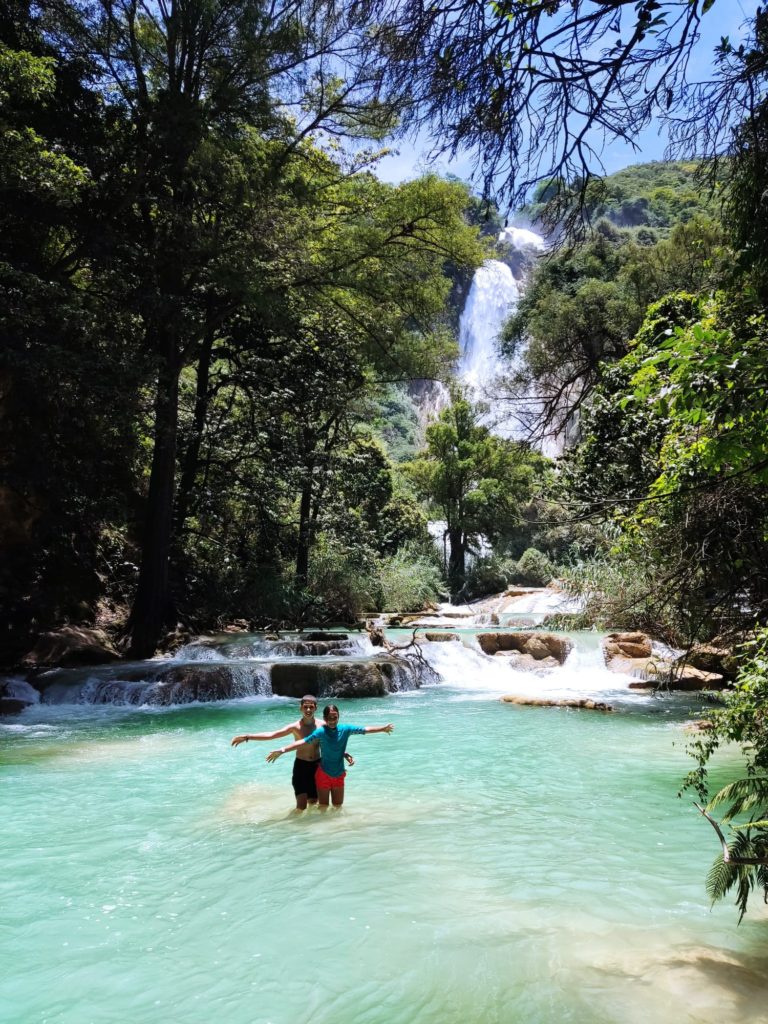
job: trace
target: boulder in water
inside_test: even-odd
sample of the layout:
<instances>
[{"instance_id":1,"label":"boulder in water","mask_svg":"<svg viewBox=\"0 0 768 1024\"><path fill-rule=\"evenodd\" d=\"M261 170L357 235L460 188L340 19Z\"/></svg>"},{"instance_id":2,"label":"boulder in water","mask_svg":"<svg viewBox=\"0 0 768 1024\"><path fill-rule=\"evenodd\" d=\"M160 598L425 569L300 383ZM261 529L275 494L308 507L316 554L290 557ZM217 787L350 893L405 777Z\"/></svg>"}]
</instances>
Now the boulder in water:
<instances>
[{"instance_id":1,"label":"boulder in water","mask_svg":"<svg viewBox=\"0 0 768 1024\"><path fill-rule=\"evenodd\" d=\"M69 666L101 664L119 660L120 656L102 630L78 626L64 626L56 630L40 634L34 648L22 659L25 666L33 669L51 666Z\"/></svg>"},{"instance_id":2,"label":"boulder in water","mask_svg":"<svg viewBox=\"0 0 768 1024\"><path fill-rule=\"evenodd\" d=\"M606 665L610 671L637 677L628 685L634 689L649 689L662 685L669 689L680 690L721 689L729 685L721 672L704 670L696 667L689 657L669 649L655 650L651 638L641 632L609 634L602 642Z\"/></svg>"},{"instance_id":3,"label":"boulder in water","mask_svg":"<svg viewBox=\"0 0 768 1024\"><path fill-rule=\"evenodd\" d=\"M633 632L611 633L603 639L602 644L606 665L613 671L625 672L627 668L621 667L621 660L618 667L612 668L611 662L621 659L627 661L638 659L649 659L652 655L653 651L651 638L644 633L637 631Z\"/></svg>"},{"instance_id":4,"label":"boulder in water","mask_svg":"<svg viewBox=\"0 0 768 1024\"><path fill-rule=\"evenodd\" d=\"M686 663L696 669L721 675L730 680L735 679L738 671L738 662L734 655L732 650L712 644L697 644L692 647L685 657Z\"/></svg>"},{"instance_id":5,"label":"boulder in water","mask_svg":"<svg viewBox=\"0 0 768 1024\"><path fill-rule=\"evenodd\" d=\"M0 714L7 715L20 713L27 707L40 703L40 692L25 680L13 678L7 679L0 679Z\"/></svg>"},{"instance_id":6,"label":"boulder in water","mask_svg":"<svg viewBox=\"0 0 768 1024\"><path fill-rule=\"evenodd\" d=\"M272 665L270 674L272 690L275 695L298 698L309 692L320 698L331 697L377 697L401 690L416 688L421 685L416 666L404 659L380 657L363 661L338 661L327 663L278 662Z\"/></svg>"},{"instance_id":7,"label":"boulder in water","mask_svg":"<svg viewBox=\"0 0 768 1024\"><path fill-rule=\"evenodd\" d=\"M314 640L310 638L319 634L311 634L305 639L280 639L274 642L274 646L269 650L272 654L282 657L311 657L350 654L355 646L350 642L345 634L337 634L334 639ZM334 634L325 634L330 637Z\"/></svg>"},{"instance_id":8,"label":"boulder in water","mask_svg":"<svg viewBox=\"0 0 768 1024\"><path fill-rule=\"evenodd\" d=\"M729 684L722 675L701 670L689 665L681 667L673 661L668 662L656 661L652 665L650 674L646 678L634 679L628 684L631 689L648 689L660 686L671 690L690 691L710 689L720 690L726 688Z\"/></svg>"},{"instance_id":9,"label":"boulder in water","mask_svg":"<svg viewBox=\"0 0 768 1024\"><path fill-rule=\"evenodd\" d=\"M425 632L424 639L427 641L435 643L458 641L460 638L457 633L449 632Z\"/></svg>"},{"instance_id":10,"label":"boulder in water","mask_svg":"<svg viewBox=\"0 0 768 1024\"><path fill-rule=\"evenodd\" d=\"M539 662L553 657L558 665L564 664L572 648L572 641L567 637L550 633L526 632L496 632L477 634L476 640L484 654L495 655L500 652L518 652L529 656L534 661Z\"/></svg>"}]
</instances>

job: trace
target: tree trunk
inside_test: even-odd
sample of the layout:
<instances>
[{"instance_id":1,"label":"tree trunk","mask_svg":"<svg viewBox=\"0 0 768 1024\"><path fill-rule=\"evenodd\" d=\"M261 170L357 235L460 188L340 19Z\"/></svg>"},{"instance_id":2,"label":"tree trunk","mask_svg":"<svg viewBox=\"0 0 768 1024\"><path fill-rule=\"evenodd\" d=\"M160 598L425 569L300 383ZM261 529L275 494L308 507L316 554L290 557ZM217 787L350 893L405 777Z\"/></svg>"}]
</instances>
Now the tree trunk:
<instances>
[{"instance_id":1,"label":"tree trunk","mask_svg":"<svg viewBox=\"0 0 768 1024\"><path fill-rule=\"evenodd\" d=\"M196 373L197 380L194 412L192 430L189 443L183 457L176 504L175 529L177 536L181 535L188 514L199 463L199 455L208 412L209 398L210 371L214 338L214 331L210 326L206 331L199 357Z\"/></svg>"},{"instance_id":2,"label":"tree trunk","mask_svg":"<svg viewBox=\"0 0 768 1024\"><path fill-rule=\"evenodd\" d=\"M450 549L448 571L448 579L452 597L457 596L465 581L465 535L461 529L449 529L448 534Z\"/></svg>"},{"instance_id":3,"label":"tree trunk","mask_svg":"<svg viewBox=\"0 0 768 1024\"><path fill-rule=\"evenodd\" d=\"M312 467L308 466L306 470L306 477L302 487L300 501L298 543L296 561L296 585L303 590L307 585L308 577L309 555L311 543L311 526L312 486L313 480Z\"/></svg>"},{"instance_id":4,"label":"tree trunk","mask_svg":"<svg viewBox=\"0 0 768 1024\"><path fill-rule=\"evenodd\" d=\"M132 657L151 657L171 614L171 600L169 584L169 563L172 537L173 505L178 423L178 396L180 367L173 338L168 337L166 352L158 374L155 415L154 446L138 587L129 622L131 640L129 652Z\"/></svg>"}]
</instances>

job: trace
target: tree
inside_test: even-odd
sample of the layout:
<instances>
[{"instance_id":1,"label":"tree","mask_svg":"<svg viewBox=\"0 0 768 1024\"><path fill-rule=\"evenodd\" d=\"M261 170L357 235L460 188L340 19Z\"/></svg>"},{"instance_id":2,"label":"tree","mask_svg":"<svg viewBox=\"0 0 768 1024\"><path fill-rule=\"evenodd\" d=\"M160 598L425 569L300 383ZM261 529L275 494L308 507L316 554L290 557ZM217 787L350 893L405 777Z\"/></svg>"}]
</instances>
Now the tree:
<instances>
[{"instance_id":1,"label":"tree","mask_svg":"<svg viewBox=\"0 0 768 1024\"><path fill-rule=\"evenodd\" d=\"M144 348L156 366L152 453L138 587L131 615L131 648L134 655L150 654L174 609L169 574L174 526L174 501L178 440L178 399L182 371L190 365L198 364L202 416L205 375L216 333L252 289L253 276L276 234L260 213L256 196L268 183L281 181L287 162L306 159L303 142L315 132L379 135L391 121L392 107L386 97L373 52L377 43L364 4L351 8L289 0L267 8L257 0L173 0L169 4L129 5L119 10L105 0L92 5L60 0L47 6L48 30L62 52L87 57L102 88L114 129L101 187L101 224L127 278L132 311L141 326ZM185 471L175 517L185 517L201 415L186 451ZM249 155L255 139L261 146L255 161ZM312 267L306 285L320 284ZM298 114L293 123L284 112L293 106ZM334 70L341 65L346 73L343 83Z\"/></svg>"},{"instance_id":2,"label":"tree","mask_svg":"<svg viewBox=\"0 0 768 1024\"><path fill-rule=\"evenodd\" d=\"M89 618L122 570L114 556L134 496L135 424L138 388L144 371L141 358L131 358L132 324L91 283L81 252L89 221L86 213L95 193L84 153L104 143L94 95L87 86L87 65L55 54L26 4L9 2L0 8L0 329L3 338L0 378L3 399L0 414L0 506L0 600L9 629L2 635L9 662L23 652L32 634L64 618ZM118 379L123 386L117 403L114 390ZM104 323L111 325L108 339L99 327Z\"/></svg>"},{"instance_id":3,"label":"tree","mask_svg":"<svg viewBox=\"0 0 768 1024\"><path fill-rule=\"evenodd\" d=\"M432 507L445 521L445 531L449 544L448 577L452 595L457 595L463 586L466 574L466 555L481 534L491 539L504 533L517 518L518 503L527 497L532 482L531 455L527 446L494 435L480 421L480 410L457 392L435 423L427 428L427 447L424 454L410 464L409 471L417 491L429 501Z\"/></svg>"},{"instance_id":4,"label":"tree","mask_svg":"<svg viewBox=\"0 0 768 1024\"><path fill-rule=\"evenodd\" d=\"M454 352L443 323L448 281L442 271L448 258L475 265L483 255L475 231L462 221L467 187L430 177L396 187L377 182L370 174L345 175L334 161L305 143L284 166L282 189L259 200L259 211L272 225L265 254L250 246L259 259L257 283L217 329L210 367L200 363L183 377L181 438L184 455L178 506L185 495L174 563L178 593L184 595L183 579L195 580L193 604L210 606L202 579L224 608L235 604L240 593L241 614L264 615L257 593L257 580L271 575L293 590L297 603L317 575L310 570L313 552L323 537L368 547L377 555L389 554L424 530L422 518L392 491L391 470L378 449L363 440L370 398L390 382L435 372ZM375 499L373 481L383 475L389 483ZM215 566L207 564L214 543L221 555ZM220 575L231 580L227 588L216 583ZM293 579L288 583L288 563L295 564ZM323 539L323 559L331 550Z\"/></svg>"},{"instance_id":5,"label":"tree","mask_svg":"<svg viewBox=\"0 0 768 1024\"><path fill-rule=\"evenodd\" d=\"M476 156L487 194L502 191L511 207L524 202L533 183L557 181L558 211L571 201L573 182L579 195L599 164L601 146L618 139L632 143L654 116L688 113L694 104L686 77L688 56L698 40L700 21L714 5L713 0L508 0L489 5L466 0L449 7L415 1L397 6L400 21L393 30L391 75L400 88L407 83L414 98L413 119L432 124L437 151L469 150ZM741 105L734 101L719 111L717 138L722 140ZM722 69L733 87L732 101L744 94L743 86L729 68ZM707 150L716 151L714 136ZM688 152L704 150L689 144Z\"/></svg>"}]
</instances>

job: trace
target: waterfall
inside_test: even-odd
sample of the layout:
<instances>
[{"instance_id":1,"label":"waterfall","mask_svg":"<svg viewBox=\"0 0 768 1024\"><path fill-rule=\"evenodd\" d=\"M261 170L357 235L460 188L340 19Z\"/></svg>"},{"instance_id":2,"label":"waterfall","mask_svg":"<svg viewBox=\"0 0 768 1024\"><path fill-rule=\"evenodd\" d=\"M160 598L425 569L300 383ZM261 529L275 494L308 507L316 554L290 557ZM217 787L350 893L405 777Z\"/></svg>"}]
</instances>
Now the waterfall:
<instances>
[{"instance_id":1,"label":"waterfall","mask_svg":"<svg viewBox=\"0 0 768 1024\"><path fill-rule=\"evenodd\" d=\"M460 357L456 373L458 380L466 386L474 400L486 399L493 405L493 387L495 380L503 374L506 365L499 352L499 338L505 322L514 312L524 291L526 268L534 256L545 249L544 238L529 229L510 225L501 232L498 239L499 246L507 248L507 262L488 260L476 272L460 318L459 329ZM503 416L493 409L490 424L497 433L508 436L520 435L515 408L508 408Z\"/></svg>"},{"instance_id":2,"label":"waterfall","mask_svg":"<svg viewBox=\"0 0 768 1024\"><path fill-rule=\"evenodd\" d=\"M509 266L496 260L489 260L476 271L460 320L459 336L460 354L457 376L477 397L481 397L485 388L499 373L501 365L498 349L498 340L503 324L516 307L520 294L520 286L514 277Z\"/></svg>"}]
</instances>

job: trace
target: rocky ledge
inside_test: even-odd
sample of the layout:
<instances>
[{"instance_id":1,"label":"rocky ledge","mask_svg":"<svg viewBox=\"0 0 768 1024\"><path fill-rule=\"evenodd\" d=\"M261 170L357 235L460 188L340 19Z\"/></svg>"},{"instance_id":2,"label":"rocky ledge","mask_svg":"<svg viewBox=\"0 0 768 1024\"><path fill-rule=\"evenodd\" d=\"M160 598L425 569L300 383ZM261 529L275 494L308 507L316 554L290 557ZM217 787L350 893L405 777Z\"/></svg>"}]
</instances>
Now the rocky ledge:
<instances>
[{"instance_id":1,"label":"rocky ledge","mask_svg":"<svg viewBox=\"0 0 768 1024\"><path fill-rule=\"evenodd\" d=\"M364 660L328 660L314 662L299 658L294 661L263 662L209 661L138 663L83 669L58 669L36 676L35 687L15 680L13 690L7 683L0 687L4 713L13 715L32 703L55 704L100 704L164 706L235 699L254 695L298 698L307 693L323 698L382 697L394 692L419 688L428 668L417 661L383 656Z\"/></svg>"},{"instance_id":2,"label":"rocky ledge","mask_svg":"<svg viewBox=\"0 0 768 1024\"><path fill-rule=\"evenodd\" d=\"M56 630L41 634L38 638L33 649L23 659L23 666L32 670L52 666L69 666L102 664L119 660L120 656L101 629L79 626L64 626Z\"/></svg>"}]
</instances>

